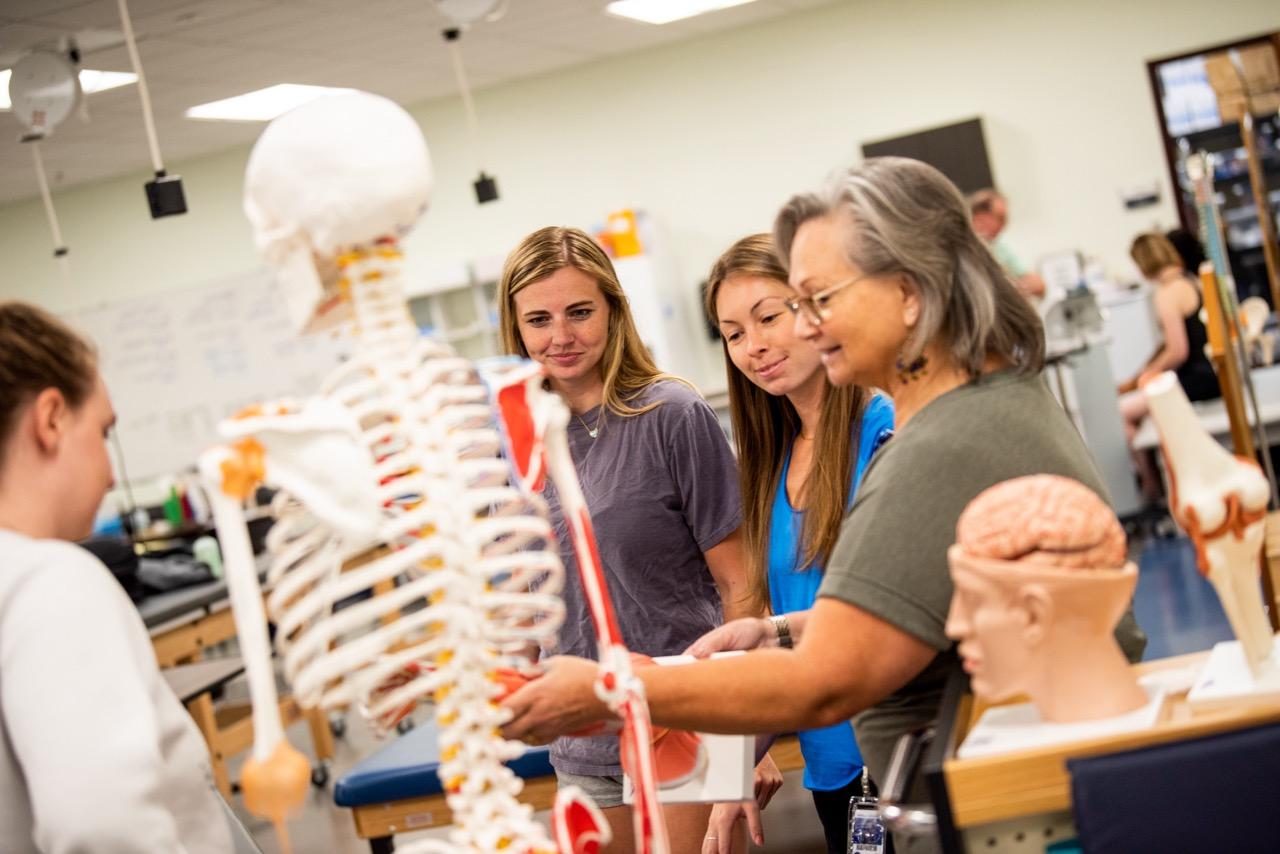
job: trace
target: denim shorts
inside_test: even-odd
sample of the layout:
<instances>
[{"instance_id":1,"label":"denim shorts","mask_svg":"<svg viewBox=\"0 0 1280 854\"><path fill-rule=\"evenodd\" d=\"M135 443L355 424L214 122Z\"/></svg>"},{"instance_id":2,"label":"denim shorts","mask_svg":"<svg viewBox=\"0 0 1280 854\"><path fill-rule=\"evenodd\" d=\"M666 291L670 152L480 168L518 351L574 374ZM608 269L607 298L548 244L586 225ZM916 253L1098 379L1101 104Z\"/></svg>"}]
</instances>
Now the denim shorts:
<instances>
[{"instance_id":1,"label":"denim shorts","mask_svg":"<svg viewBox=\"0 0 1280 854\"><path fill-rule=\"evenodd\" d=\"M621 806L623 802L623 776L591 776L574 774L555 769L558 787L577 786L601 809Z\"/></svg>"}]
</instances>

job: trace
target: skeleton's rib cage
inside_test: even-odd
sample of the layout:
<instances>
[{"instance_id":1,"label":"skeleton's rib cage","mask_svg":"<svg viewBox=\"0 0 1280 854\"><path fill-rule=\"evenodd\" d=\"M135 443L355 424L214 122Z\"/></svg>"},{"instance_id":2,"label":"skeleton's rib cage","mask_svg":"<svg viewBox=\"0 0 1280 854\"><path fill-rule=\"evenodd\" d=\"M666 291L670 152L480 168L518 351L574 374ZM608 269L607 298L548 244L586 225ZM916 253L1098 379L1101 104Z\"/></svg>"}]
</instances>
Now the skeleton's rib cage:
<instances>
[{"instance_id":1,"label":"skeleton's rib cage","mask_svg":"<svg viewBox=\"0 0 1280 854\"><path fill-rule=\"evenodd\" d=\"M440 776L455 818L452 846L426 842L420 851L553 851L545 830L515 798L523 784L502 762L520 755L523 745L501 739L496 670L528 663L515 654L531 642L551 646L565 612L558 596L564 577L543 502L512 484L509 466L499 457L500 441L486 389L470 364L441 346L417 338L400 295L397 273L399 254L390 246L342 258L360 331L358 355L327 378L319 398L225 424L229 439L256 441L264 450L263 480L282 488L272 507L278 521L268 537L267 615L277 625L276 644L286 678L303 708L359 706L383 732L421 701L434 702L441 733ZM337 603L368 593L368 598L335 610Z\"/></svg>"}]
</instances>

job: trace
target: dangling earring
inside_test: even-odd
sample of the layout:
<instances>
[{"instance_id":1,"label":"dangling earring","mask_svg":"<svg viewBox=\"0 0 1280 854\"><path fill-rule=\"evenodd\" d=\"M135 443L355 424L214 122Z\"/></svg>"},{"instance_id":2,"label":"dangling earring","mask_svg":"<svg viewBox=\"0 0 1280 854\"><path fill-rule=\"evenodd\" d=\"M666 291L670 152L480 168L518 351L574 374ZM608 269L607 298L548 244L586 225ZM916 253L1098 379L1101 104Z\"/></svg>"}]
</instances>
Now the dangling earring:
<instances>
[{"instance_id":1,"label":"dangling earring","mask_svg":"<svg viewBox=\"0 0 1280 854\"><path fill-rule=\"evenodd\" d=\"M900 355L895 365L900 383L907 384L923 377L927 372L928 359L923 353L908 365Z\"/></svg>"}]
</instances>

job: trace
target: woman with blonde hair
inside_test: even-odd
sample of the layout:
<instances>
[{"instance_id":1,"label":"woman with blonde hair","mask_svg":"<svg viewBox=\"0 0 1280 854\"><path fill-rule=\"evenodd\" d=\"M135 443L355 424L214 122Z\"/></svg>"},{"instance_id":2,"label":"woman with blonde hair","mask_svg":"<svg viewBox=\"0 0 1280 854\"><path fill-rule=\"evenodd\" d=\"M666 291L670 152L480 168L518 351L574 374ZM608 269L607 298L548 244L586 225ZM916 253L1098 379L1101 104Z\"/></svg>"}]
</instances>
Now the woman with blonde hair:
<instances>
[{"instance_id":1,"label":"woman with blonde hair","mask_svg":"<svg viewBox=\"0 0 1280 854\"><path fill-rule=\"evenodd\" d=\"M587 234L576 229L548 226L526 237L507 257L497 293L504 350L542 363L551 388L562 396L572 412L567 438L599 542L601 561L624 639L630 650L652 656L678 654L700 636L722 622L753 613L746 594L741 543L741 501L732 454L713 411L689 385L659 371L639 336L625 295L606 253ZM630 809L622 806L622 781L616 736L559 739L550 752L561 785L580 785L603 810L614 832L609 852L631 851ZM545 491L567 572L565 590L566 618L559 637L558 651L593 658L596 653L596 634L578 582L570 538L552 484ZM669 805L665 811L674 852L700 851L710 805Z\"/></svg>"},{"instance_id":2,"label":"woman with blonde hair","mask_svg":"<svg viewBox=\"0 0 1280 854\"><path fill-rule=\"evenodd\" d=\"M105 565L70 541L86 538L113 477L104 438L116 419L91 346L56 319L32 305L0 301L0 555L0 762L0 851L229 852L233 848L226 816L212 781L207 748L193 722L158 671L153 647L137 610Z\"/></svg>"},{"instance_id":3,"label":"woman with blonde hair","mask_svg":"<svg viewBox=\"0 0 1280 854\"><path fill-rule=\"evenodd\" d=\"M892 433L893 409L888 399L856 385L834 386L827 380L818 350L796 336L786 302L793 296L770 234L759 234L740 239L716 261L709 277L705 303L707 315L720 331L728 379L730 406L744 505L744 535L750 591L756 606L785 621L784 614L811 608L842 522L872 455ZM848 721L798 734L805 762L804 779L824 829L829 853L843 854L847 844L845 828L850 797L861 792L862 759ZM718 804L708 836L718 842L703 849L728 854L734 825L744 817L755 843L764 844L756 804ZM688 650L695 655L704 651L699 642Z\"/></svg>"},{"instance_id":4,"label":"woman with blonde hair","mask_svg":"<svg viewBox=\"0 0 1280 854\"><path fill-rule=\"evenodd\" d=\"M827 564L814 608L786 615L794 648L781 648L780 624L755 618L720 630L738 648L763 647L751 653L672 668L647 668L640 674L656 724L707 732L771 733L828 726L853 717L857 741L873 777L883 780L897 739L930 724L938 716L944 684L962 669L944 627L953 590L946 557L961 512L974 497L997 482L1043 472L1073 478L1105 497L1105 486L1079 435L1043 380L1044 334L1037 316L973 231L964 201L953 184L932 166L902 158L875 158L836 174L822 191L794 197L777 216L774 233L780 256L788 259L796 334L816 346L832 384L882 388L893 398L896 434L873 459ZM513 715L503 734L538 741L581 728L610 714L592 692L595 664L564 656L547 662L546 673L503 701ZM1130 661L1139 658L1145 641L1128 612L1116 632ZM939 851L936 834L922 828L917 836L894 835L898 852ZM921 778L905 792L905 802L927 802L929 793Z\"/></svg>"},{"instance_id":5,"label":"woman with blonde hair","mask_svg":"<svg viewBox=\"0 0 1280 854\"><path fill-rule=\"evenodd\" d=\"M1186 272L1181 255L1167 237L1158 233L1145 233L1137 236L1131 244L1130 254L1143 276L1155 285L1153 301L1163 340L1158 348L1134 376L1119 385L1120 405L1128 440L1132 442L1148 412L1147 400L1138 389L1141 377L1171 370L1175 372L1188 398L1193 401L1214 399L1221 396L1218 379L1205 351L1207 333L1200 316L1203 300L1198 282ZM1158 503L1162 486L1151 453L1133 452L1144 496L1149 503Z\"/></svg>"}]
</instances>

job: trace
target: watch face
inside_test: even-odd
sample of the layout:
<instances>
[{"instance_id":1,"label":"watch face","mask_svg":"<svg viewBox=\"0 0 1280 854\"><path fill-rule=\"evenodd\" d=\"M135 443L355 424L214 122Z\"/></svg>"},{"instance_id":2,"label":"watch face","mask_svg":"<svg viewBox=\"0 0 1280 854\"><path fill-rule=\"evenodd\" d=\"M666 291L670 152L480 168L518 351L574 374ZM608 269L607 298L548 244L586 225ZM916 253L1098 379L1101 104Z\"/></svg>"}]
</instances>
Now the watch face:
<instances>
[{"instance_id":1,"label":"watch face","mask_svg":"<svg viewBox=\"0 0 1280 854\"><path fill-rule=\"evenodd\" d=\"M75 69L62 57L49 51L36 51L25 56L13 67L9 84L10 97L14 114L34 132L45 134L51 131L69 115L75 107L79 93Z\"/></svg>"}]
</instances>

